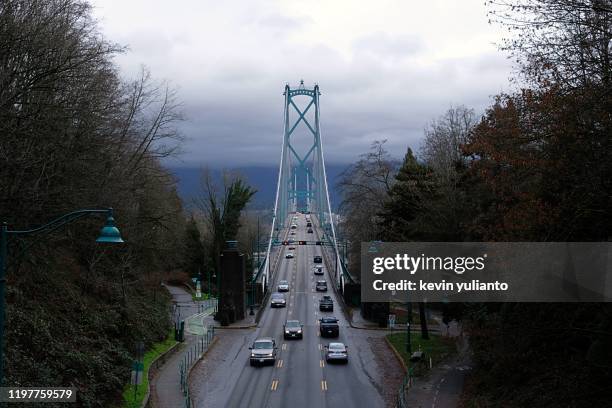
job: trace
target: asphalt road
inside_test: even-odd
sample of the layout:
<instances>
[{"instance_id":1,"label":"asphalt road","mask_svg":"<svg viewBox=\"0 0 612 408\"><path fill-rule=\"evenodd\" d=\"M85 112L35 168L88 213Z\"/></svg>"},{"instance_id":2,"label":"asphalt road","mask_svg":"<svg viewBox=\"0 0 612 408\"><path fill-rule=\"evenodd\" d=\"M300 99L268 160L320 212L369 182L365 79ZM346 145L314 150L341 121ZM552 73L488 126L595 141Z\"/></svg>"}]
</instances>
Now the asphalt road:
<instances>
[{"instance_id":1,"label":"asphalt road","mask_svg":"<svg viewBox=\"0 0 612 408\"><path fill-rule=\"evenodd\" d=\"M302 246L296 245L295 258L287 259L282 255L273 288L281 279L290 282L290 290L287 294L287 307L271 309L267 304L257 329L248 336L233 358L237 363L227 377L226 401L217 401L219 406L236 407L350 407L383 407L384 403L379 393L370 380L357 353L351 354L353 340L347 328L348 323L343 315L331 285L332 281L325 266L325 278L328 282L328 293L334 300L334 312L320 312L317 304L323 293L315 291L315 280L323 278L312 273L313 257L320 254L320 247L310 245ZM249 346L256 337L275 337L278 348L277 362L274 366L254 367L249 366ZM323 347L332 341L340 341L348 345L349 363L345 365L328 365L325 361ZM324 315L333 315L339 319L340 337L335 340L318 337L318 319ZM304 338L300 340L283 340L282 331L286 319L298 319L304 326ZM314 234L307 234L305 215L299 215L297 234L289 237L297 240L313 240Z\"/></svg>"}]
</instances>

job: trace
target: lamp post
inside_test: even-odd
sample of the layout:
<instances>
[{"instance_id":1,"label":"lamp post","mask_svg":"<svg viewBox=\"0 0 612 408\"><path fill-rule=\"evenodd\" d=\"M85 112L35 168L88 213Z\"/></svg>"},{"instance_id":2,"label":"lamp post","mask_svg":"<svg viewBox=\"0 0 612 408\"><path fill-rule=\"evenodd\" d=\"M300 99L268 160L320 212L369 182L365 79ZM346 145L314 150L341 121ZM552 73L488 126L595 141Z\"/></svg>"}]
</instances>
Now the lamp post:
<instances>
[{"instance_id":1,"label":"lamp post","mask_svg":"<svg viewBox=\"0 0 612 408\"><path fill-rule=\"evenodd\" d=\"M406 327L407 330L406 335L406 351L409 357L410 357L411 353L412 353L411 342L411 331L412 309L412 304L409 300L407 303L407 311L408 313Z\"/></svg>"},{"instance_id":2,"label":"lamp post","mask_svg":"<svg viewBox=\"0 0 612 408\"><path fill-rule=\"evenodd\" d=\"M212 294L211 281L211 277L212 273L210 269L208 272L208 298L209 300L212 299Z\"/></svg>"},{"instance_id":3,"label":"lamp post","mask_svg":"<svg viewBox=\"0 0 612 408\"><path fill-rule=\"evenodd\" d=\"M112 208L106 209L84 209L72 212L55 219L46 224L39 227L27 230L9 230L7 222L3 222L0 226L0 385L2 385L4 378L4 358L3 354L4 340L5 308L5 296L6 280L5 271L8 247L8 240L10 236L20 236L31 235L43 232L49 232L57 229L76 220L92 214L106 214L107 216L105 225L101 230L96 242L101 243L123 243L119 230L115 225Z\"/></svg>"},{"instance_id":4,"label":"lamp post","mask_svg":"<svg viewBox=\"0 0 612 408\"><path fill-rule=\"evenodd\" d=\"M219 310L220 293L219 286L219 280L217 275L216 272L213 272L212 274L212 278L216 280L217 300L216 298L215 311L218 312Z\"/></svg>"}]
</instances>

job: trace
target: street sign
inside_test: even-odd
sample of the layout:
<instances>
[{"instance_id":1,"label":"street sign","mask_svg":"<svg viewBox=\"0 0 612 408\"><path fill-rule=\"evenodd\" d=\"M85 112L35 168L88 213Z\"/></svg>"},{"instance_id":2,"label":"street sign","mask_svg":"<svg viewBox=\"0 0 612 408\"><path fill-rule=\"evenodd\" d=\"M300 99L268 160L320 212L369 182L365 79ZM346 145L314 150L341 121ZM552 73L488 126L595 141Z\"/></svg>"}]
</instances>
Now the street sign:
<instances>
[{"instance_id":1,"label":"street sign","mask_svg":"<svg viewBox=\"0 0 612 408\"><path fill-rule=\"evenodd\" d=\"M388 324L389 328L394 328L395 326L396 319L396 315L394 314L389 314L388 317Z\"/></svg>"}]
</instances>

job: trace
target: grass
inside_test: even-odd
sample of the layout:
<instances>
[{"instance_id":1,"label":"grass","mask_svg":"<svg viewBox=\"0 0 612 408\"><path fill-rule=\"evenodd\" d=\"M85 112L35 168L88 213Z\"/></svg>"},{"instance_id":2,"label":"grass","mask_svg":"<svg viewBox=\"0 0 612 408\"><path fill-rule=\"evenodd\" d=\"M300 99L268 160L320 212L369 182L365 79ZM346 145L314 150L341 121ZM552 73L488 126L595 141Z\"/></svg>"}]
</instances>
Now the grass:
<instances>
[{"instance_id":1,"label":"grass","mask_svg":"<svg viewBox=\"0 0 612 408\"><path fill-rule=\"evenodd\" d=\"M430 340L423 340L419 334L415 333L411 333L412 352L420 350L424 352L428 364L430 357L434 365L440 362L452 354L456 351L454 340L449 338L430 334ZM406 332L389 334L386 337L394 348L400 355L409 369L413 366L418 369L418 363L412 363L406 350ZM414 371L417 375L421 370Z\"/></svg>"},{"instance_id":2,"label":"grass","mask_svg":"<svg viewBox=\"0 0 612 408\"><path fill-rule=\"evenodd\" d=\"M148 373L151 363L160 355L168 350L177 343L174 339L173 331L171 331L167 339L163 342L155 343L151 349L145 353L143 360L144 367L143 372L138 375L142 375L142 383L138 385L135 396L134 392L135 388L133 385L129 384L125 386L123 394L123 401L122 408L135 408L141 406L148 388Z\"/></svg>"}]
</instances>

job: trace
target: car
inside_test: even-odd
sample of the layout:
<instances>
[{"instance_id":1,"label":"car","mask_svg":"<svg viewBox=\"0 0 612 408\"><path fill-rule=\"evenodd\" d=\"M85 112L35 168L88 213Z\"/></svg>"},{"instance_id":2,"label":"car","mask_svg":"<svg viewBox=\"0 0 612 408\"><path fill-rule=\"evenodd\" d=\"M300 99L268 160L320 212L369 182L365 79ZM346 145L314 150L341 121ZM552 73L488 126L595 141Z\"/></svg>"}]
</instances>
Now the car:
<instances>
[{"instance_id":1,"label":"car","mask_svg":"<svg viewBox=\"0 0 612 408\"><path fill-rule=\"evenodd\" d=\"M297 229L297 225L296 224L292 224L291 227L291 229Z\"/></svg>"},{"instance_id":2,"label":"car","mask_svg":"<svg viewBox=\"0 0 612 408\"><path fill-rule=\"evenodd\" d=\"M294 254L292 252L288 252L285 256L286 259L290 259L294 258Z\"/></svg>"},{"instance_id":3,"label":"car","mask_svg":"<svg viewBox=\"0 0 612 408\"><path fill-rule=\"evenodd\" d=\"M274 365L276 358L276 352L277 348L274 339L270 337L263 337L255 340L253 344L249 349L251 350L250 355L250 366L259 365L270 364Z\"/></svg>"},{"instance_id":4,"label":"car","mask_svg":"<svg viewBox=\"0 0 612 408\"><path fill-rule=\"evenodd\" d=\"M322 266L315 266L314 265L313 270L314 275L324 275L323 268Z\"/></svg>"},{"instance_id":5,"label":"car","mask_svg":"<svg viewBox=\"0 0 612 408\"><path fill-rule=\"evenodd\" d=\"M325 358L328 363L337 362L348 363L348 347L343 343L337 342L333 342L326 346L325 347Z\"/></svg>"},{"instance_id":6,"label":"car","mask_svg":"<svg viewBox=\"0 0 612 408\"><path fill-rule=\"evenodd\" d=\"M319 329L321 337L339 337L339 328L338 319L332 316L328 317L322 317L319 321Z\"/></svg>"},{"instance_id":7,"label":"car","mask_svg":"<svg viewBox=\"0 0 612 408\"><path fill-rule=\"evenodd\" d=\"M297 320L287 320L283 327L283 333L284 339L292 339L290 338L303 339L303 325Z\"/></svg>"},{"instance_id":8,"label":"car","mask_svg":"<svg viewBox=\"0 0 612 408\"><path fill-rule=\"evenodd\" d=\"M311 228L310 227L307 231L307 233L313 233L313 229Z\"/></svg>"},{"instance_id":9,"label":"car","mask_svg":"<svg viewBox=\"0 0 612 408\"><path fill-rule=\"evenodd\" d=\"M318 263L322 263L322 257L320 256L314 256L313 261L315 264Z\"/></svg>"},{"instance_id":10,"label":"car","mask_svg":"<svg viewBox=\"0 0 612 408\"><path fill-rule=\"evenodd\" d=\"M290 250L294 250L297 248L294 246L289 246L288 249Z\"/></svg>"},{"instance_id":11,"label":"car","mask_svg":"<svg viewBox=\"0 0 612 408\"><path fill-rule=\"evenodd\" d=\"M287 280L280 280L277 288L278 292L285 292L289 291L289 284Z\"/></svg>"},{"instance_id":12,"label":"car","mask_svg":"<svg viewBox=\"0 0 612 408\"><path fill-rule=\"evenodd\" d=\"M333 312L333 300L330 295L325 295L320 299L319 304L319 310L322 311L326 311Z\"/></svg>"},{"instance_id":13,"label":"car","mask_svg":"<svg viewBox=\"0 0 612 408\"><path fill-rule=\"evenodd\" d=\"M308 221L306 226L310 228L311 226L312 228L312 223L309 221Z\"/></svg>"},{"instance_id":14,"label":"car","mask_svg":"<svg viewBox=\"0 0 612 408\"><path fill-rule=\"evenodd\" d=\"M327 284L325 280L317 280L316 283L315 287L316 291L320 291L325 292L327 291Z\"/></svg>"},{"instance_id":15,"label":"car","mask_svg":"<svg viewBox=\"0 0 612 408\"><path fill-rule=\"evenodd\" d=\"M291 231L290 235L296 235L295 231Z\"/></svg>"},{"instance_id":16,"label":"car","mask_svg":"<svg viewBox=\"0 0 612 408\"><path fill-rule=\"evenodd\" d=\"M276 292L277 293L272 293L271 298L271 306L272 308L277 307L286 307L286 300L284 295L280 293Z\"/></svg>"},{"instance_id":17,"label":"car","mask_svg":"<svg viewBox=\"0 0 612 408\"><path fill-rule=\"evenodd\" d=\"M293 239L289 239L288 242L290 244L294 244L295 242L295 240Z\"/></svg>"}]
</instances>

